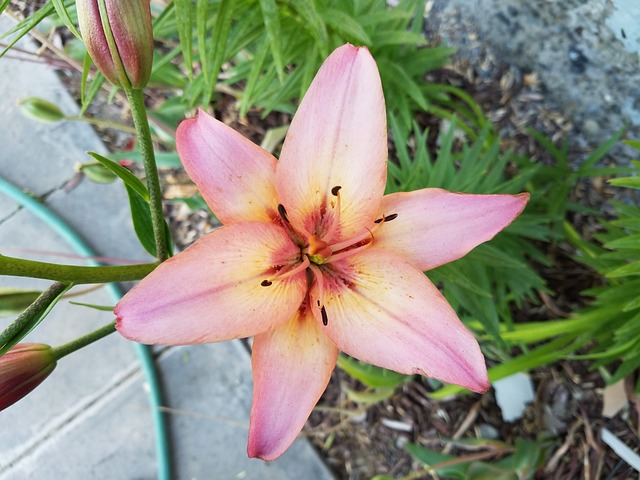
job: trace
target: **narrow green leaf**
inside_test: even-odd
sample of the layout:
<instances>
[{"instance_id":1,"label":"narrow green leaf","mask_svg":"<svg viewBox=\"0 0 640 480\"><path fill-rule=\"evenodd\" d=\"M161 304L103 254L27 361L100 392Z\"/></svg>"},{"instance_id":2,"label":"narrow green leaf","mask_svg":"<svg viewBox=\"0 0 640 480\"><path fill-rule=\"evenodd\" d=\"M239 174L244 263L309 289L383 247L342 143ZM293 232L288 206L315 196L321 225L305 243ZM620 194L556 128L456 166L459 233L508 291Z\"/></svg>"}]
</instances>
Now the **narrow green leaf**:
<instances>
[{"instance_id":1,"label":"narrow green leaf","mask_svg":"<svg viewBox=\"0 0 640 480\"><path fill-rule=\"evenodd\" d=\"M604 275L608 278L616 278L634 275L640 275L640 261L638 261L633 263L617 268L609 272Z\"/></svg>"},{"instance_id":2,"label":"narrow green leaf","mask_svg":"<svg viewBox=\"0 0 640 480\"><path fill-rule=\"evenodd\" d=\"M401 45L424 46L428 44L423 34L418 34L406 31L401 31L393 30L391 31L385 31L377 32L375 36L375 47L379 48L384 46Z\"/></svg>"},{"instance_id":3,"label":"narrow green leaf","mask_svg":"<svg viewBox=\"0 0 640 480\"><path fill-rule=\"evenodd\" d=\"M609 182L611 185L623 187L640 189L640 176L634 176L636 177L631 177L617 178L609 180Z\"/></svg>"},{"instance_id":4,"label":"narrow green leaf","mask_svg":"<svg viewBox=\"0 0 640 480\"><path fill-rule=\"evenodd\" d=\"M52 3L48 3L40 9L20 22L14 27L0 34L0 40L14 33L19 32L5 47L0 53L0 59L23 37L40 23L43 19L52 14L55 10Z\"/></svg>"},{"instance_id":5,"label":"narrow green leaf","mask_svg":"<svg viewBox=\"0 0 640 480\"><path fill-rule=\"evenodd\" d=\"M86 303L70 301L69 303L73 305L80 306L82 306L101 311L111 312L114 310L114 306L105 306Z\"/></svg>"},{"instance_id":6,"label":"narrow green leaf","mask_svg":"<svg viewBox=\"0 0 640 480\"><path fill-rule=\"evenodd\" d=\"M373 405L388 399L394 395L394 389L380 389L372 391L361 392L350 389L346 389L346 392L349 399L355 402L367 405Z\"/></svg>"},{"instance_id":7,"label":"narrow green leaf","mask_svg":"<svg viewBox=\"0 0 640 480\"><path fill-rule=\"evenodd\" d=\"M335 9L325 9L321 11L321 16L328 26L340 33L348 41L368 46L372 46L372 41L370 37L357 20L352 17L343 11Z\"/></svg>"},{"instance_id":8,"label":"narrow green leaf","mask_svg":"<svg viewBox=\"0 0 640 480\"><path fill-rule=\"evenodd\" d=\"M181 51L184 59L184 63L187 68L190 78L193 74L193 58L192 53L193 33L193 4L192 0L174 0L176 21L177 25Z\"/></svg>"},{"instance_id":9,"label":"narrow green leaf","mask_svg":"<svg viewBox=\"0 0 640 480\"><path fill-rule=\"evenodd\" d=\"M455 456L440 453L412 443L408 443L405 447L411 456L425 466L429 467L445 462L456 459ZM468 463L463 463L441 468L436 470L437 474L443 477L463 480L468 478L467 475Z\"/></svg>"},{"instance_id":10,"label":"narrow green leaf","mask_svg":"<svg viewBox=\"0 0 640 480\"><path fill-rule=\"evenodd\" d=\"M329 43L328 36L325 24L322 18L317 11L313 0L288 0L288 4L299 14L304 24L316 41L316 46L322 57L325 58L329 55Z\"/></svg>"},{"instance_id":11,"label":"narrow green leaf","mask_svg":"<svg viewBox=\"0 0 640 480\"><path fill-rule=\"evenodd\" d=\"M4 330L0 334L0 356L4 354L17 344L41 323L55 305L74 284L69 283L65 284L55 283L45 291L33 302Z\"/></svg>"},{"instance_id":12,"label":"narrow green leaf","mask_svg":"<svg viewBox=\"0 0 640 480\"><path fill-rule=\"evenodd\" d=\"M615 144L619 142L620 139L625 132L626 128L622 128L615 133L607 140L599 145L589 156L585 161L581 163L578 169L579 173L585 170L590 168L607 154Z\"/></svg>"},{"instance_id":13,"label":"narrow green leaf","mask_svg":"<svg viewBox=\"0 0 640 480\"><path fill-rule=\"evenodd\" d=\"M153 228L149 203L142 198L137 192L127 185L125 185L129 198L131 213L134 230L141 244L152 256L156 257L156 251Z\"/></svg>"},{"instance_id":14,"label":"narrow green leaf","mask_svg":"<svg viewBox=\"0 0 640 480\"><path fill-rule=\"evenodd\" d=\"M94 152L88 152L89 155L102 164L102 165L120 178L128 188L130 188L147 203L149 202L149 196L147 188L144 183L126 168L99 154Z\"/></svg>"},{"instance_id":15,"label":"narrow green leaf","mask_svg":"<svg viewBox=\"0 0 640 480\"><path fill-rule=\"evenodd\" d=\"M209 0L197 0L196 7L196 29L197 43L203 76L206 84L209 85L209 62L207 52L207 43L206 39L207 27L207 22L209 18Z\"/></svg>"},{"instance_id":16,"label":"narrow green leaf","mask_svg":"<svg viewBox=\"0 0 640 480\"><path fill-rule=\"evenodd\" d=\"M350 357L340 354L337 362L338 366L350 375L369 387L374 388L379 388L392 389L397 387L411 378L410 376L407 376L358 361Z\"/></svg>"},{"instance_id":17,"label":"narrow green leaf","mask_svg":"<svg viewBox=\"0 0 640 480\"><path fill-rule=\"evenodd\" d=\"M76 28L70 16L66 6L63 0L51 0L56 11L58 15L63 23L77 39L82 40L82 38L80 34Z\"/></svg>"},{"instance_id":18,"label":"narrow green leaf","mask_svg":"<svg viewBox=\"0 0 640 480\"><path fill-rule=\"evenodd\" d=\"M205 71L205 77L208 88L205 90L203 102L206 106L209 104L215 88L223 62L232 21L233 3L231 0L221 0L216 17L213 29L213 48L207 49L206 54L209 69Z\"/></svg>"},{"instance_id":19,"label":"narrow green leaf","mask_svg":"<svg viewBox=\"0 0 640 480\"><path fill-rule=\"evenodd\" d=\"M244 90L242 99L240 103L240 116L245 117L252 103L254 91L255 91L259 76L266 58L269 51L269 43L265 41L261 43L254 57L251 61L252 67L246 82L246 86Z\"/></svg>"},{"instance_id":20,"label":"narrow green leaf","mask_svg":"<svg viewBox=\"0 0 640 480\"><path fill-rule=\"evenodd\" d=\"M22 289L10 288L6 287L4 288L0 288L0 317L2 317L19 313L24 310L35 301L42 292L40 291Z\"/></svg>"},{"instance_id":21,"label":"narrow green leaf","mask_svg":"<svg viewBox=\"0 0 640 480\"><path fill-rule=\"evenodd\" d=\"M11 0L2 0L4 1L0 2L0 14L2 14L6 8L11 2Z\"/></svg>"},{"instance_id":22,"label":"narrow green leaf","mask_svg":"<svg viewBox=\"0 0 640 480\"><path fill-rule=\"evenodd\" d=\"M275 0L260 0L260 5L262 12L263 20L275 65L277 74L280 81L282 83L284 79L284 64L282 51L281 38L282 36L279 11Z\"/></svg>"}]
</instances>

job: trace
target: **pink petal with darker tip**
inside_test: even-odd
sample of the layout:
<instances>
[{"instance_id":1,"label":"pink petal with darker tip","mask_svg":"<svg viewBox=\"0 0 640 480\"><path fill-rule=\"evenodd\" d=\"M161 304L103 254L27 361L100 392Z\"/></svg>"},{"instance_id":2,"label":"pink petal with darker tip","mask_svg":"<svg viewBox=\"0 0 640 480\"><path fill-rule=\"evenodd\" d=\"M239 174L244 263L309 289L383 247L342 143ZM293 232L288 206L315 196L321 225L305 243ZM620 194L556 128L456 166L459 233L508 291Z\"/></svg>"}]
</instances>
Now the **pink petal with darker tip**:
<instances>
[{"instance_id":1,"label":"pink petal with darker tip","mask_svg":"<svg viewBox=\"0 0 640 480\"><path fill-rule=\"evenodd\" d=\"M281 228L273 224L246 222L222 227L207 235L179 254L164 262L123 297L114 310L118 318L117 329L125 338L147 344L179 345L215 342L251 336L265 331L288 320L298 309L307 291L307 279L304 271L266 287L260 284L273 273L273 265L288 265L299 257L299 251Z\"/></svg>"},{"instance_id":2,"label":"pink petal with darker tip","mask_svg":"<svg viewBox=\"0 0 640 480\"><path fill-rule=\"evenodd\" d=\"M324 292L324 305L326 309L327 325L324 329L340 350L360 360L404 374L421 374L465 387L476 392L485 392L489 386L484 358L473 335L461 322L447 301L425 275L396 254L376 248L371 248L333 265L333 270L325 275ZM316 302L317 289L313 289L311 299Z\"/></svg>"},{"instance_id":3,"label":"pink petal with darker tip","mask_svg":"<svg viewBox=\"0 0 640 480\"><path fill-rule=\"evenodd\" d=\"M367 48L344 45L333 52L322 65L296 113L284 143L277 171L277 185L279 198L286 208L291 222L298 231L316 235L322 212L331 210L330 204L336 200L330 191L335 187L341 186L342 203L339 240L361 233L362 228L373 221L385 188L387 151L386 116L383 92L376 64Z\"/></svg>"},{"instance_id":4,"label":"pink petal with darker tip","mask_svg":"<svg viewBox=\"0 0 640 480\"><path fill-rule=\"evenodd\" d=\"M486 195L457 193L435 188L429 188L411 192L391 194L384 197L380 209L379 218L383 215L398 214L391 222L385 222L375 233L375 246L398 253L411 262L420 270L425 271L455 260L461 258L478 245L490 240L499 232L508 226L524 209L529 199L528 192L517 195Z\"/></svg>"},{"instance_id":5,"label":"pink petal with darker tip","mask_svg":"<svg viewBox=\"0 0 640 480\"><path fill-rule=\"evenodd\" d=\"M255 337L252 356L254 383L253 401L249 433L248 455L270 461L280 456L293 442L303 427L312 410L326 388L336 363L338 351L311 315L299 311L290 321L274 329Z\"/></svg>"}]
</instances>

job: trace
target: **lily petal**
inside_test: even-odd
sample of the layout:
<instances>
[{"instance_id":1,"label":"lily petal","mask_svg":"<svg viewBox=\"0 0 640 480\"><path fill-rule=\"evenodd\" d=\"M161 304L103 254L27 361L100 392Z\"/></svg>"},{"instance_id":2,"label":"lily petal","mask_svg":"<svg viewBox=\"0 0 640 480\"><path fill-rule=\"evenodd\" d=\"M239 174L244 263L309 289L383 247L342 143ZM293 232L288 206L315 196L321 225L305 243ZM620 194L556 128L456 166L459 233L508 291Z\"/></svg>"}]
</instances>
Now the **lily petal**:
<instances>
[{"instance_id":1,"label":"lily petal","mask_svg":"<svg viewBox=\"0 0 640 480\"><path fill-rule=\"evenodd\" d=\"M252 358L254 383L253 399L249 430L248 455L270 461L280 456L293 442L303 427L313 408L326 388L336 363L338 350L323 332L309 310L301 309L286 323L254 338Z\"/></svg>"},{"instance_id":2,"label":"lily petal","mask_svg":"<svg viewBox=\"0 0 640 480\"><path fill-rule=\"evenodd\" d=\"M485 362L476 340L461 322L447 301L425 275L396 254L377 248L370 248L334 264L332 270L327 270L324 277L324 304L328 321L324 331L342 351L360 360L404 374L421 374L466 387L477 392L485 392L489 386ZM317 290L313 288L311 298L316 301Z\"/></svg>"},{"instance_id":3,"label":"lily petal","mask_svg":"<svg viewBox=\"0 0 640 480\"><path fill-rule=\"evenodd\" d=\"M197 116L183 121L179 126L176 133L176 147L182 162L189 176L196 184L203 197L211 209L223 224L233 223L241 221L268 221L277 216L277 202L275 192L275 175L277 160L270 154L226 125L201 110Z\"/></svg>"},{"instance_id":4,"label":"lily petal","mask_svg":"<svg viewBox=\"0 0 640 480\"><path fill-rule=\"evenodd\" d=\"M282 228L274 224L247 222L222 227L205 236L184 251L164 262L123 297L114 310L118 320L117 329L126 338L148 344L180 345L221 341L258 334L286 321L297 311L306 293L307 281L304 271L282 280L275 281L268 287L261 286L261 282L272 274L274 266L291 264L299 255L299 251Z\"/></svg>"},{"instance_id":5,"label":"lily petal","mask_svg":"<svg viewBox=\"0 0 640 480\"><path fill-rule=\"evenodd\" d=\"M385 188L387 151L386 114L381 82L375 62L366 48L346 45L334 51L321 67L304 98L293 120L283 146L277 172L277 189L280 200L286 208L290 221L299 232L322 235L329 229L330 219L324 218L324 232L316 231L316 225L320 225L322 212L330 212L335 199L331 192L334 187L341 186L340 228L337 238L346 239L359 233L373 221Z\"/></svg>"},{"instance_id":6,"label":"lily petal","mask_svg":"<svg viewBox=\"0 0 640 480\"><path fill-rule=\"evenodd\" d=\"M396 213L396 218L389 222L385 222L375 233L375 246L398 253L412 263L420 270L425 271L455 260L461 258L478 245L492 239L499 232L508 226L524 209L529 199L528 192L517 195L481 195L457 193L435 188L428 188L412 192L391 194L383 197L379 217Z\"/></svg>"}]
</instances>

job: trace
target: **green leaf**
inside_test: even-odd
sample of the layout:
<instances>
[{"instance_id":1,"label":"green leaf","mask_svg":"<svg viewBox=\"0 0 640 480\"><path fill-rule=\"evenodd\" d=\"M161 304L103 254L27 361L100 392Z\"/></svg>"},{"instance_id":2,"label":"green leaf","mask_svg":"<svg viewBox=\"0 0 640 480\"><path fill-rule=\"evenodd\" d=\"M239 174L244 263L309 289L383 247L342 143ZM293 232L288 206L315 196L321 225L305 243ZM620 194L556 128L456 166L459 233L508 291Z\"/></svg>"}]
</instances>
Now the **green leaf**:
<instances>
[{"instance_id":1,"label":"green leaf","mask_svg":"<svg viewBox=\"0 0 640 480\"><path fill-rule=\"evenodd\" d=\"M0 290L0 317L16 314L21 312L34 302L42 292L40 291L3 287Z\"/></svg>"},{"instance_id":2,"label":"green leaf","mask_svg":"<svg viewBox=\"0 0 640 480\"><path fill-rule=\"evenodd\" d=\"M86 307L101 311L112 312L113 312L114 308L114 306L106 306L91 304L79 302L70 301L69 303L73 305Z\"/></svg>"},{"instance_id":3,"label":"green leaf","mask_svg":"<svg viewBox=\"0 0 640 480\"><path fill-rule=\"evenodd\" d=\"M180 46L184 60L184 63L188 70L190 76L193 75L193 59L192 55L193 31L193 4L192 0L174 0L176 19L178 30L179 39Z\"/></svg>"},{"instance_id":4,"label":"green leaf","mask_svg":"<svg viewBox=\"0 0 640 480\"><path fill-rule=\"evenodd\" d=\"M41 323L55 305L73 285L71 283L65 284L56 283L51 285L48 290L42 292L38 298L33 302L12 322L0 334L0 356L4 354L17 344Z\"/></svg>"},{"instance_id":5,"label":"green leaf","mask_svg":"<svg viewBox=\"0 0 640 480\"><path fill-rule=\"evenodd\" d=\"M425 38L422 34L418 34L406 31L390 30L392 31L382 31L375 34L375 47L378 48L383 46L400 45L406 45L423 46L428 44Z\"/></svg>"},{"instance_id":6,"label":"green leaf","mask_svg":"<svg viewBox=\"0 0 640 480\"><path fill-rule=\"evenodd\" d=\"M632 177L629 177L610 179L609 182L611 185L623 187L640 189L640 176L636 176Z\"/></svg>"},{"instance_id":7,"label":"green leaf","mask_svg":"<svg viewBox=\"0 0 640 480\"><path fill-rule=\"evenodd\" d=\"M455 456L440 453L412 443L407 443L405 447L411 456L425 466L430 467L438 464L456 459ZM441 477L464 480L468 478L467 475L468 464L466 463L449 466L437 469L436 472Z\"/></svg>"},{"instance_id":8,"label":"green leaf","mask_svg":"<svg viewBox=\"0 0 640 480\"><path fill-rule=\"evenodd\" d=\"M326 9L321 11L321 15L326 24L341 34L349 41L368 46L372 46L372 41L367 33L358 22L353 17L342 11L335 9Z\"/></svg>"},{"instance_id":9,"label":"green leaf","mask_svg":"<svg viewBox=\"0 0 640 480\"><path fill-rule=\"evenodd\" d=\"M338 366L350 375L358 380L368 387L375 388L394 389L410 379L411 377L394 372L361 362L347 356L340 354L338 358Z\"/></svg>"},{"instance_id":10,"label":"green leaf","mask_svg":"<svg viewBox=\"0 0 640 480\"><path fill-rule=\"evenodd\" d=\"M74 36L80 40L83 40L80 34L77 30L70 16L66 6L63 0L51 0L56 11L61 20Z\"/></svg>"},{"instance_id":11,"label":"green leaf","mask_svg":"<svg viewBox=\"0 0 640 480\"><path fill-rule=\"evenodd\" d=\"M317 48L320 52L322 57L325 58L329 55L329 49L328 51L329 42L325 24L322 18L317 11L313 0L287 0L288 5L299 14L304 25L315 39Z\"/></svg>"},{"instance_id":12,"label":"green leaf","mask_svg":"<svg viewBox=\"0 0 640 480\"><path fill-rule=\"evenodd\" d=\"M282 36L279 11L275 0L260 0L260 5L264 22L264 25L274 61L278 77L281 83L284 79L284 65L281 41Z\"/></svg>"},{"instance_id":13,"label":"green leaf","mask_svg":"<svg viewBox=\"0 0 640 480\"><path fill-rule=\"evenodd\" d=\"M361 392L355 391L351 389L346 389L346 393L349 399L355 402L366 405L373 405L381 402L388 399L394 395L395 389L378 389L373 391Z\"/></svg>"},{"instance_id":14,"label":"green leaf","mask_svg":"<svg viewBox=\"0 0 640 480\"><path fill-rule=\"evenodd\" d=\"M615 268L604 275L608 278L617 278L634 275L640 275L640 261L632 263L622 266L623 267Z\"/></svg>"},{"instance_id":15,"label":"green leaf","mask_svg":"<svg viewBox=\"0 0 640 480\"><path fill-rule=\"evenodd\" d=\"M0 34L0 40L14 33L19 32L5 47L0 53L0 59L23 37L39 24L45 18L50 15L55 11L54 7L52 3L48 3L31 15L20 22L14 27Z\"/></svg>"},{"instance_id":16,"label":"green leaf","mask_svg":"<svg viewBox=\"0 0 640 480\"><path fill-rule=\"evenodd\" d=\"M212 33L213 48L204 51L205 55L201 51L201 55L203 60L203 68L205 76L205 81L208 87L205 92L203 104L208 105L216 85L223 62L232 21L233 3L231 0L221 0L215 20Z\"/></svg>"},{"instance_id":17,"label":"green leaf","mask_svg":"<svg viewBox=\"0 0 640 480\"><path fill-rule=\"evenodd\" d=\"M138 195L147 203L149 202L149 196L147 188L144 183L126 168L99 154L94 152L88 152L88 154L121 179L127 187L132 189Z\"/></svg>"},{"instance_id":18,"label":"green leaf","mask_svg":"<svg viewBox=\"0 0 640 480\"><path fill-rule=\"evenodd\" d=\"M520 477L513 470L482 462L471 462L467 470L465 479L470 480L520 480Z\"/></svg>"},{"instance_id":19,"label":"green leaf","mask_svg":"<svg viewBox=\"0 0 640 480\"><path fill-rule=\"evenodd\" d=\"M155 240L149 203L142 198L137 192L126 184L126 190L128 194L134 230L141 244L152 256L156 256Z\"/></svg>"}]
</instances>

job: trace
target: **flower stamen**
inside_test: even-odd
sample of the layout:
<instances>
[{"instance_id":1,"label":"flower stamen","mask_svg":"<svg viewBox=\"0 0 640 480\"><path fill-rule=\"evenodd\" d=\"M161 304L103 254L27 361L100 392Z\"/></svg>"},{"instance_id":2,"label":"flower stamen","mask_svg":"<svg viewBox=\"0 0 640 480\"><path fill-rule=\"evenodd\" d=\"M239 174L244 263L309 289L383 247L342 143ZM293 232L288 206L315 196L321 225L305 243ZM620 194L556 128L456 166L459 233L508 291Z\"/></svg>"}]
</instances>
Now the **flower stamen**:
<instances>
[{"instance_id":1,"label":"flower stamen","mask_svg":"<svg viewBox=\"0 0 640 480\"><path fill-rule=\"evenodd\" d=\"M283 221L287 222L285 223L290 223L289 218L288 220L287 213L285 208L282 204L278 204L277 209L279 214Z\"/></svg>"},{"instance_id":2,"label":"flower stamen","mask_svg":"<svg viewBox=\"0 0 640 480\"><path fill-rule=\"evenodd\" d=\"M331 222L328 229L323 236L325 239L331 240L335 234L340 224L341 198L340 191L342 188L339 184L331 189L331 194L336 197L336 202L333 208L334 213L332 216Z\"/></svg>"},{"instance_id":3,"label":"flower stamen","mask_svg":"<svg viewBox=\"0 0 640 480\"><path fill-rule=\"evenodd\" d=\"M320 309L322 320L323 325L326 326L328 325L328 318L325 307L323 304Z\"/></svg>"},{"instance_id":4,"label":"flower stamen","mask_svg":"<svg viewBox=\"0 0 640 480\"><path fill-rule=\"evenodd\" d=\"M318 299L317 300L317 306L315 309L312 305L312 312L316 318L321 320L324 326L327 326L328 322L328 318L324 304L324 278L320 268L315 265L311 264L309 267L313 275L316 282Z\"/></svg>"},{"instance_id":5,"label":"flower stamen","mask_svg":"<svg viewBox=\"0 0 640 480\"><path fill-rule=\"evenodd\" d=\"M389 222L395 219L399 215L396 213L395 213L388 215L384 215L380 218L375 220L374 223L379 224L386 222Z\"/></svg>"},{"instance_id":6,"label":"flower stamen","mask_svg":"<svg viewBox=\"0 0 640 480\"><path fill-rule=\"evenodd\" d=\"M294 267L287 270L282 269L274 276L264 280L261 282L261 286L267 287L272 285L274 281L279 280L283 280L303 271L310 267L310 262L309 258L305 255L303 255L303 259L301 263Z\"/></svg>"}]
</instances>

